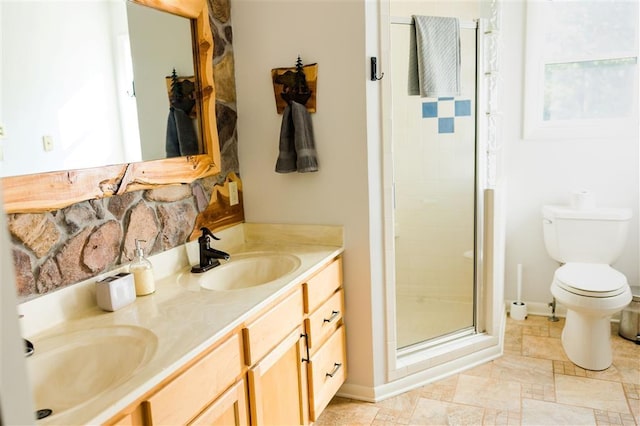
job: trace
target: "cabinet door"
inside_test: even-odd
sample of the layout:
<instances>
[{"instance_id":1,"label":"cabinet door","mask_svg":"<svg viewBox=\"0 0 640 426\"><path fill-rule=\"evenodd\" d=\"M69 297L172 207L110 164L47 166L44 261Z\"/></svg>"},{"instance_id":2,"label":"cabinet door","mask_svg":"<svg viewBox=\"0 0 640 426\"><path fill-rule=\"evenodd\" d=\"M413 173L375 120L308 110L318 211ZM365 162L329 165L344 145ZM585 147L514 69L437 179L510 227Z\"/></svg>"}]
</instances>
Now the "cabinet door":
<instances>
[{"instance_id":1,"label":"cabinet door","mask_svg":"<svg viewBox=\"0 0 640 426\"><path fill-rule=\"evenodd\" d=\"M248 426L248 421L246 384L243 378L229 389L199 415L190 425L223 426Z\"/></svg>"},{"instance_id":2,"label":"cabinet door","mask_svg":"<svg viewBox=\"0 0 640 426\"><path fill-rule=\"evenodd\" d=\"M249 390L249 403L251 411L251 426L288 425L308 425L308 397L306 364L303 360L306 355L306 349L302 335L302 328L298 327L248 372Z\"/></svg>"}]
</instances>

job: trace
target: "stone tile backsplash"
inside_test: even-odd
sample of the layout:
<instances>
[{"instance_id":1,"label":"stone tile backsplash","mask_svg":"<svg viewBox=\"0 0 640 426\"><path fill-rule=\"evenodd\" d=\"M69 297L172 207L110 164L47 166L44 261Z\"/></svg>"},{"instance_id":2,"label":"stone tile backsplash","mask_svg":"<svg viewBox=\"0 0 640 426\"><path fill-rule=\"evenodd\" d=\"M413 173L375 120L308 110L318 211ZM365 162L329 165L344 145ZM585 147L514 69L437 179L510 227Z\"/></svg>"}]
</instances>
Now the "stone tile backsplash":
<instances>
[{"instance_id":1,"label":"stone tile backsplash","mask_svg":"<svg viewBox=\"0 0 640 426\"><path fill-rule=\"evenodd\" d=\"M208 206L198 205L196 193L206 191L200 180L191 184L167 186L128 193L120 196L78 203L56 211L40 213L11 214L7 219L12 240L18 297L28 298L78 282L107 271L120 264L125 264L133 259L136 238L145 241L145 253L151 254L167 250L186 242L193 230L197 215Z\"/></svg>"}]
</instances>

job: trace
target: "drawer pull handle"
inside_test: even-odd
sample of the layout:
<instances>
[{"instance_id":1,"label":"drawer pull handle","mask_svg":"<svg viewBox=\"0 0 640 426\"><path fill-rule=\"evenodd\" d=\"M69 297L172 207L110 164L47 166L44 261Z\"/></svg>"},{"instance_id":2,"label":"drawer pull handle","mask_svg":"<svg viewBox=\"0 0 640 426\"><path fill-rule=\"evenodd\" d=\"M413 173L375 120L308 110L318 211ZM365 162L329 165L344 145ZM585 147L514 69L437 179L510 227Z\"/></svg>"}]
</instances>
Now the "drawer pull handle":
<instances>
[{"instance_id":1,"label":"drawer pull handle","mask_svg":"<svg viewBox=\"0 0 640 426\"><path fill-rule=\"evenodd\" d=\"M329 323L336 319L339 316L340 312L340 311L333 310L330 317L329 318L325 318L323 319L323 323Z\"/></svg>"},{"instance_id":2,"label":"drawer pull handle","mask_svg":"<svg viewBox=\"0 0 640 426\"><path fill-rule=\"evenodd\" d=\"M342 364L340 363L334 363L334 367L332 371L328 373L326 373L326 376L330 377L334 377L334 376L342 366Z\"/></svg>"},{"instance_id":3,"label":"drawer pull handle","mask_svg":"<svg viewBox=\"0 0 640 426\"><path fill-rule=\"evenodd\" d=\"M310 362L309 345L309 335L305 333L304 334L300 334L300 338L303 338L303 336L305 340L305 344L306 358L302 358L301 361L302 362Z\"/></svg>"}]
</instances>

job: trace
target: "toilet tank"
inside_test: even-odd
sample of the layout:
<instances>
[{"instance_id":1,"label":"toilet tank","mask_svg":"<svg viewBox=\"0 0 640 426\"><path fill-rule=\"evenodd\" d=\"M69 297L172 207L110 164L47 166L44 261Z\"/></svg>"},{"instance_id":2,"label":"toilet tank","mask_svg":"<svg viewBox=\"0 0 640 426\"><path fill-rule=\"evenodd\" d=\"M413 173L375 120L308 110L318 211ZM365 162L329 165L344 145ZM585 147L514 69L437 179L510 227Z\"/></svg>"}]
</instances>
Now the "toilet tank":
<instances>
[{"instance_id":1,"label":"toilet tank","mask_svg":"<svg viewBox=\"0 0 640 426\"><path fill-rule=\"evenodd\" d=\"M631 215L631 210L626 208L595 208L584 210L574 209L568 206L543 206L542 210L543 220L543 230L545 246L548 253L552 258L562 263L575 262L612 264L621 254L626 242L628 234L628 226Z\"/></svg>"}]
</instances>

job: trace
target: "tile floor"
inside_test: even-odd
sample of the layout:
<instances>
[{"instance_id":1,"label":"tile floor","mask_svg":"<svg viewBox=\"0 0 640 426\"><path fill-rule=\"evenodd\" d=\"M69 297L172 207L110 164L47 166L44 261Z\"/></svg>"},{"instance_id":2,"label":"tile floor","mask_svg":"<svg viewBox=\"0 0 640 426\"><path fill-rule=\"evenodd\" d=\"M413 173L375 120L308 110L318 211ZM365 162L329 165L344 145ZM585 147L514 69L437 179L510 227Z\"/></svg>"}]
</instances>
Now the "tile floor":
<instances>
[{"instance_id":1,"label":"tile floor","mask_svg":"<svg viewBox=\"0 0 640 426\"><path fill-rule=\"evenodd\" d=\"M370 403L335 397L314 425L562 425L640 425L640 346L619 336L616 323L612 325L613 366L603 371L588 371L573 365L565 356L560 339L564 319L554 323L541 316L529 316L524 322L507 319L504 355L500 358L447 378L377 403Z\"/></svg>"}]
</instances>

